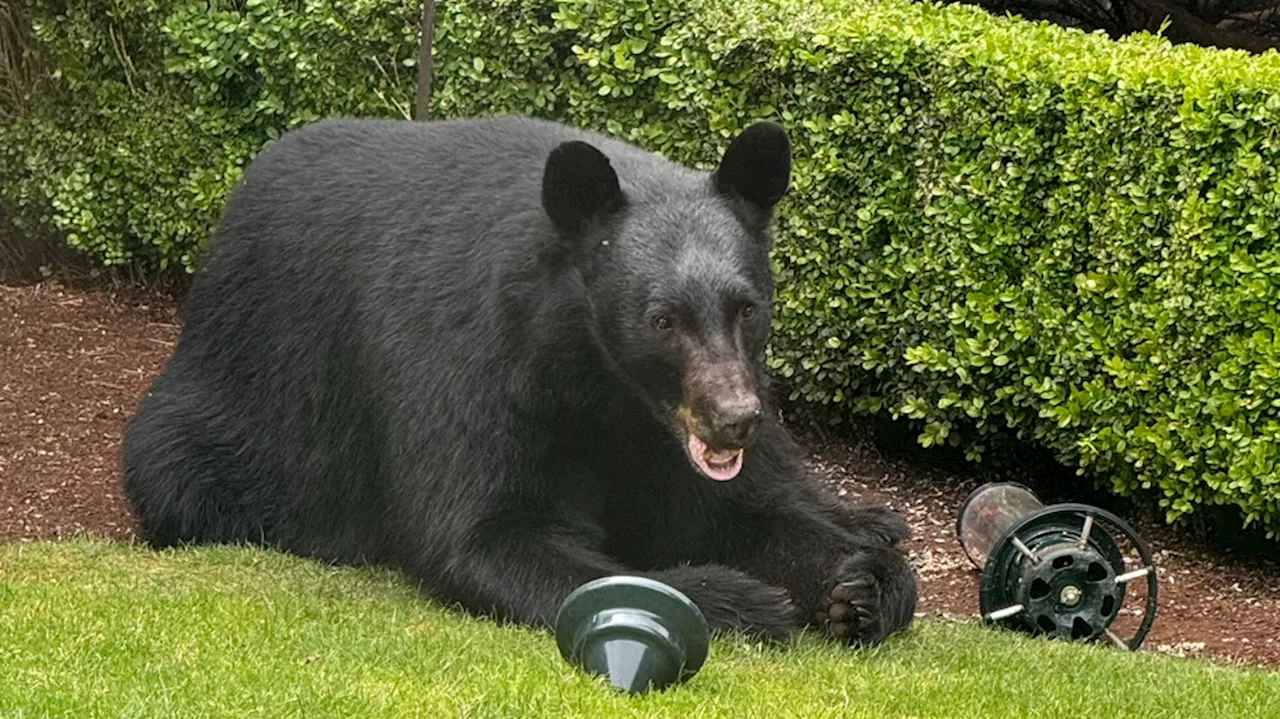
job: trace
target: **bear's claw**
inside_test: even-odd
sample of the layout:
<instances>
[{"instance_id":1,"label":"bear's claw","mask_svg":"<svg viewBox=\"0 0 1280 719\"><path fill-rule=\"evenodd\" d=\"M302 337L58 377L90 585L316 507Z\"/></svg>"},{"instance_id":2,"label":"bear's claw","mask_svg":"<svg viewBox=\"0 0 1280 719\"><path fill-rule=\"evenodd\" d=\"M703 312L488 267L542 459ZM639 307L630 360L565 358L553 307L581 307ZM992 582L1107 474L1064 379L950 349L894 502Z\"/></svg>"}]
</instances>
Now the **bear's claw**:
<instances>
[{"instance_id":1,"label":"bear's claw","mask_svg":"<svg viewBox=\"0 0 1280 719\"><path fill-rule=\"evenodd\" d=\"M880 600L880 590L877 582L871 575L835 583L823 599L822 608L815 615L816 624L827 633L836 638L859 644L879 639L881 633L879 623L876 619L876 609Z\"/></svg>"}]
</instances>

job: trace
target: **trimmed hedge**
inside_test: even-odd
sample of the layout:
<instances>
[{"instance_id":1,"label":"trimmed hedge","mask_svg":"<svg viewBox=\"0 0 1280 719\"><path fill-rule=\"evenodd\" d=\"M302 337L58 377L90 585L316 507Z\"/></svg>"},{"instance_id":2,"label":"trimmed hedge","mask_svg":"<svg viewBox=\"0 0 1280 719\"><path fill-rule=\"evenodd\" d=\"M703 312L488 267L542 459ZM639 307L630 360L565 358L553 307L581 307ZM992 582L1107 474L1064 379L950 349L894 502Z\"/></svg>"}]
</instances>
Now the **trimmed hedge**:
<instances>
[{"instance_id":1,"label":"trimmed hedge","mask_svg":"<svg viewBox=\"0 0 1280 719\"><path fill-rule=\"evenodd\" d=\"M770 363L804 401L911 417L923 426L922 444L961 443L976 457L989 434L1006 425L1124 492L1157 491L1171 520L1204 504L1236 505L1246 521L1280 532L1280 248L1280 56L1252 57L1139 37L1121 42L1052 26L991 17L979 9L884 0L617 0L589 2L494 0L441 2L438 12L435 113L447 116L525 112L611 132L683 161L708 168L734 132L756 118L779 118L793 129L796 189L784 202L776 252L780 291ZM56 226L73 244L112 262L194 265L221 200L253 152L282 129L316 117L340 114L396 116L412 99L418 4L404 0L191 2L151 0L113 3L30 1L44 58L57 58L63 92L26 116L0 124L0 160L22 170L0 178L0 199L26 222Z\"/></svg>"}]
</instances>

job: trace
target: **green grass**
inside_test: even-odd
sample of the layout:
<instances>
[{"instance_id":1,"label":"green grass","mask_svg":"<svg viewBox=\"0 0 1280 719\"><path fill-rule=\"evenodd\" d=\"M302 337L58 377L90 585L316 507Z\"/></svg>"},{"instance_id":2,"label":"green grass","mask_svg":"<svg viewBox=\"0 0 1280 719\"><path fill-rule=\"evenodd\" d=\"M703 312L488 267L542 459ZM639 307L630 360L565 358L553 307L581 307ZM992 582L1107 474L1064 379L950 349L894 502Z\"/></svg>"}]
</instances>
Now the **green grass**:
<instances>
[{"instance_id":1,"label":"green grass","mask_svg":"<svg viewBox=\"0 0 1280 719\"><path fill-rule=\"evenodd\" d=\"M666 692L627 698L569 667L560 659L551 634L479 621L420 599L394 574L335 568L260 550L217 548L158 553L123 544L78 540L68 542L0 545L0 717L291 717L295 716L558 717L664 716L789 717L1280 717L1280 673L1241 670L1147 653L1129 656L1110 649L1023 638L962 623L926 620L881 648L859 652L804 635L786 647L764 648L742 641L716 641L705 669L688 684Z\"/></svg>"}]
</instances>

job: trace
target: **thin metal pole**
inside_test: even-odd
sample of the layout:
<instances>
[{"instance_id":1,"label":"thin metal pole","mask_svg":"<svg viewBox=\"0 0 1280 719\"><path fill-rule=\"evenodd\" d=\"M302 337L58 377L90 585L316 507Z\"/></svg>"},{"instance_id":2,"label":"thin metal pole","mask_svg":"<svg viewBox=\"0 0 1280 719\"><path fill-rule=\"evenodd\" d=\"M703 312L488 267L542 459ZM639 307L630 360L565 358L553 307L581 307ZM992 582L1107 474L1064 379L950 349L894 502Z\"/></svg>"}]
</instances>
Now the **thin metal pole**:
<instances>
[{"instance_id":1,"label":"thin metal pole","mask_svg":"<svg viewBox=\"0 0 1280 719\"><path fill-rule=\"evenodd\" d=\"M433 71L433 58L432 51L434 39L435 21L435 0L424 0L421 26L421 42L418 63L418 85L415 112L415 119L426 121L429 117L432 91Z\"/></svg>"}]
</instances>

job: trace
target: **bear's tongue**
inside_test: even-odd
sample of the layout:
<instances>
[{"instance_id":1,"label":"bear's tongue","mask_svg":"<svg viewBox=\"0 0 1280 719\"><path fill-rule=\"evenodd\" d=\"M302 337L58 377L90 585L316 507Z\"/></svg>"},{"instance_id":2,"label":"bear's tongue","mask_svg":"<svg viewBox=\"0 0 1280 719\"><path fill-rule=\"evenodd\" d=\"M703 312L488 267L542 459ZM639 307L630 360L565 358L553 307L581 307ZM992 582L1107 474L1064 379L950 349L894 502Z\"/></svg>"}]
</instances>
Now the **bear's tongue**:
<instances>
[{"instance_id":1,"label":"bear's tongue","mask_svg":"<svg viewBox=\"0 0 1280 719\"><path fill-rule=\"evenodd\" d=\"M703 441L691 433L688 438L687 447L688 454L700 471L710 478L717 481L728 481L737 476L743 465L743 450L713 450Z\"/></svg>"}]
</instances>

